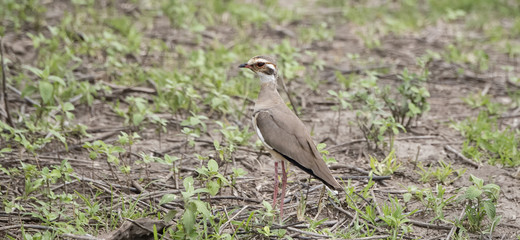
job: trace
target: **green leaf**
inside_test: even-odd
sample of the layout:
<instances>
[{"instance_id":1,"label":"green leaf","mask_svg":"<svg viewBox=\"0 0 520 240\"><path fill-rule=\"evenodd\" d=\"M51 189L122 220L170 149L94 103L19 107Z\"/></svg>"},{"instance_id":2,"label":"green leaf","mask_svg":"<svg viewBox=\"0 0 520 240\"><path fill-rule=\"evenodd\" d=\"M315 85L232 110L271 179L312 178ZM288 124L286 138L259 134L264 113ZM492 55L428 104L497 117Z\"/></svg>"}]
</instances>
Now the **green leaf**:
<instances>
[{"instance_id":1,"label":"green leaf","mask_svg":"<svg viewBox=\"0 0 520 240\"><path fill-rule=\"evenodd\" d=\"M464 198L470 200L474 200L482 194L482 191L476 187L475 186L472 186L468 187L464 195Z\"/></svg>"},{"instance_id":2,"label":"green leaf","mask_svg":"<svg viewBox=\"0 0 520 240\"><path fill-rule=\"evenodd\" d=\"M194 211L189 208L186 208L184 213L182 217L182 223L184 227L185 233L189 234L188 235L193 231L195 223L195 215Z\"/></svg>"},{"instance_id":3,"label":"green leaf","mask_svg":"<svg viewBox=\"0 0 520 240\"><path fill-rule=\"evenodd\" d=\"M169 221L173 220L178 212L177 210L171 210L164 216L163 220L166 222L170 222Z\"/></svg>"},{"instance_id":4,"label":"green leaf","mask_svg":"<svg viewBox=\"0 0 520 240\"><path fill-rule=\"evenodd\" d=\"M494 219L496 215L496 208L493 202L489 201L483 201L482 204L487 215L490 219Z\"/></svg>"},{"instance_id":5,"label":"green leaf","mask_svg":"<svg viewBox=\"0 0 520 240\"><path fill-rule=\"evenodd\" d=\"M169 164L173 164L173 162L174 162L179 159L179 158L175 156L171 156L167 154L164 157L165 162Z\"/></svg>"},{"instance_id":6,"label":"green leaf","mask_svg":"<svg viewBox=\"0 0 520 240\"><path fill-rule=\"evenodd\" d=\"M32 95L32 94L38 90L39 89L35 86L33 85L29 85L25 87L22 91L22 93L21 97L24 97Z\"/></svg>"},{"instance_id":7,"label":"green leaf","mask_svg":"<svg viewBox=\"0 0 520 240\"><path fill-rule=\"evenodd\" d=\"M43 75L43 71L39 69L28 65L25 65L22 67L28 70L37 76L40 77Z\"/></svg>"},{"instance_id":8,"label":"green leaf","mask_svg":"<svg viewBox=\"0 0 520 240\"><path fill-rule=\"evenodd\" d=\"M48 80L52 82L57 82L62 86L66 86L66 85L65 81L62 78L55 76L52 75L48 77Z\"/></svg>"},{"instance_id":9,"label":"green leaf","mask_svg":"<svg viewBox=\"0 0 520 240\"><path fill-rule=\"evenodd\" d=\"M218 164L215 160L211 159L210 161L209 159L208 166L208 170L211 172L218 172Z\"/></svg>"},{"instance_id":10,"label":"green leaf","mask_svg":"<svg viewBox=\"0 0 520 240\"><path fill-rule=\"evenodd\" d=\"M196 205L197 209L198 212L202 213L205 218L207 218L211 215L207 207L207 204L204 202L199 200L195 200L192 202Z\"/></svg>"},{"instance_id":11,"label":"green leaf","mask_svg":"<svg viewBox=\"0 0 520 240\"><path fill-rule=\"evenodd\" d=\"M0 153L8 153L12 152L12 149L7 147L2 149L1 148Z\"/></svg>"},{"instance_id":12,"label":"green leaf","mask_svg":"<svg viewBox=\"0 0 520 240\"><path fill-rule=\"evenodd\" d=\"M159 203L159 205L165 204L170 202L176 199L177 196L173 194L165 194L161 199Z\"/></svg>"},{"instance_id":13,"label":"green leaf","mask_svg":"<svg viewBox=\"0 0 520 240\"><path fill-rule=\"evenodd\" d=\"M473 175L470 175L470 181L474 183L480 190L483 186L484 181L481 179Z\"/></svg>"},{"instance_id":14,"label":"green leaf","mask_svg":"<svg viewBox=\"0 0 520 240\"><path fill-rule=\"evenodd\" d=\"M247 171L243 170L245 169L239 168L233 168L232 170L235 176L238 177L243 176L247 174Z\"/></svg>"},{"instance_id":15,"label":"green leaf","mask_svg":"<svg viewBox=\"0 0 520 240\"><path fill-rule=\"evenodd\" d=\"M338 95L335 91L331 90L328 90L328 94L333 96L337 97Z\"/></svg>"},{"instance_id":16,"label":"green leaf","mask_svg":"<svg viewBox=\"0 0 520 240\"><path fill-rule=\"evenodd\" d=\"M412 194L410 193L406 193L404 194L403 195L403 199L405 203L409 202L411 200L412 196Z\"/></svg>"},{"instance_id":17,"label":"green leaf","mask_svg":"<svg viewBox=\"0 0 520 240\"><path fill-rule=\"evenodd\" d=\"M92 160L96 159L98 155L97 152L91 151L89 154L89 158Z\"/></svg>"},{"instance_id":18,"label":"green leaf","mask_svg":"<svg viewBox=\"0 0 520 240\"><path fill-rule=\"evenodd\" d=\"M132 122L134 126L138 126L145 118L146 117L142 114L136 113L134 114L133 114L132 118Z\"/></svg>"},{"instance_id":19,"label":"green leaf","mask_svg":"<svg viewBox=\"0 0 520 240\"><path fill-rule=\"evenodd\" d=\"M262 203L267 212L273 211L272 210L272 205L266 201L263 201Z\"/></svg>"},{"instance_id":20,"label":"green leaf","mask_svg":"<svg viewBox=\"0 0 520 240\"><path fill-rule=\"evenodd\" d=\"M72 103L68 102L67 102L65 103L64 103L62 107L63 111L71 111L75 109L74 105Z\"/></svg>"},{"instance_id":21,"label":"green leaf","mask_svg":"<svg viewBox=\"0 0 520 240\"><path fill-rule=\"evenodd\" d=\"M499 186L495 184L487 184L482 188L488 197L492 198L492 200L496 200L498 197L500 190L500 186Z\"/></svg>"},{"instance_id":22,"label":"green leaf","mask_svg":"<svg viewBox=\"0 0 520 240\"><path fill-rule=\"evenodd\" d=\"M194 190L193 182L194 183L193 177L189 176L190 177L186 177L183 182L183 185L187 193L188 192L193 192Z\"/></svg>"},{"instance_id":23,"label":"green leaf","mask_svg":"<svg viewBox=\"0 0 520 240\"><path fill-rule=\"evenodd\" d=\"M49 130L49 134L50 133L60 140L64 145L66 149L67 151L68 149L68 145L66 139L60 132L53 130Z\"/></svg>"},{"instance_id":24,"label":"green leaf","mask_svg":"<svg viewBox=\"0 0 520 240\"><path fill-rule=\"evenodd\" d=\"M39 84L39 89L42 100L45 104L49 104L51 102L53 95L54 88L52 84L48 82L42 81Z\"/></svg>"},{"instance_id":25,"label":"green leaf","mask_svg":"<svg viewBox=\"0 0 520 240\"><path fill-rule=\"evenodd\" d=\"M212 194L210 195L215 196L218 192L220 188L220 184L216 181L212 180L207 183L207 187L209 194Z\"/></svg>"}]
</instances>

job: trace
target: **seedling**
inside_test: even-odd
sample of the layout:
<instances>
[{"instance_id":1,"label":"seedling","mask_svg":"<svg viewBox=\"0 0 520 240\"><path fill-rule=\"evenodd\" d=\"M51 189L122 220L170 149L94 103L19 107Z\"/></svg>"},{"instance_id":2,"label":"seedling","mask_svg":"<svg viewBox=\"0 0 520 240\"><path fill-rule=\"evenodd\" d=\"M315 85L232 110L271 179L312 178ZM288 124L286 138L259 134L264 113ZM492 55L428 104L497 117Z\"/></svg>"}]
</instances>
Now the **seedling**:
<instances>
[{"instance_id":1,"label":"seedling","mask_svg":"<svg viewBox=\"0 0 520 240\"><path fill-rule=\"evenodd\" d=\"M432 177L434 177L444 185L450 184L459 178L465 173L466 169L453 169L451 165L446 163L442 160L438 160L439 166L433 169L430 165L427 170L420 161L417 166L422 171L417 173L421 176L420 181L426 183L430 182ZM455 177L451 176L455 174Z\"/></svg>"},{"instance_id":2,"label":"seedling","mask_svg":"<svg viewBox=\"0 0 520 240\"><path fill-rule=\"evenodd\" d=\"M430 188L424 189L418 189L414 186L408 188L409 192L404 196L405 202L408 202L412 196L416 196L427 209L436 215L429 221L433 223L437 220L446 221L444 217L444 208L448 205L456 201L456 195L449 196L445 197L446 189L440 184L436 184L435 191Z\"/></svg>"},{"instance_id":3,"label":"seedling","mask_svg":"<svg viewBox=\"0 0 520 240\"><path fill-rule=\"evenodd\" d=\"M326 146L326 144L324 143L320 143L316 146L317 148L317 149L320 153L322 156L324 161L328 164L333 163L337 163L337 160L333 157L329 156L329 151L325 150Z\"/></svg>"},{"instance_id":4,"label":"seedling","mask_svg":"<svg viewBox=\"0 0 520 240\"><path fill-rule=\"evenodd\" d=\"M427 99L431 96L425 86L425 83L429 74L423 63L423 69L421 74L410 73L407 69L403 70L402 74L397 77L403 81L397 88L397 95L391 93L391 87L386 87L382 94L382 99L384 100L385 104L390 110L394 119L400 124L406 128L410 127L412 121L418 118L430 109Z\"/></svg>"},{"instance_id":5,"label":"seedling","mask_svg":"<svg viewBox=\"0 0 520 240\"><path fill-rule=\"evenodd\" d=\"M405 223L409 222L408 216L412 216L418 210L416 209L408 213L404 213L405 208L400 204L398 199L390 197L390 203L385 203L382 208L383 215L379 218L384 221L391 229L392 238L397 239L398 234L402 233L405 234L411 231L411 226Z\"/></svg>"},{"instance_id":6,"label":"seedling","mask_svg":"<svg viewBox=\"0 0 520 240\"><path fill-rule=\"evenodd\" d=\"M370 162L371 172L377 175L382 176L386 176L391 175L398 170L401 164L399 162L395 155L395 149L391 149L393 150L380 162L374 157L370 155Z\"/></svg>"},{"instance_id":7,"label":"seedling","mask_svg":"<svg viewBox=\"0 0 520 240\"><path fill-rule=\"evenodd\" d=\"M207 131L207 127L204 121L208 119L209 118L203 115L198 115L192 114L194 115L185 120L181 122L181 126L185 126L184 127L181 132L185 134L190 146L194 147L195 143L195 138L196 138L200 137L201 133L203 133Z\"/></svg>"},{"instance_id":8,"label":"seedling","mask_svg":"<svg viewBox=\"0 0 520 240\"><path fill-rule=\"evenodd\" d=\"M465 214L465 218L461 219L461 221L467 220L466 223L470 232L483 232L492 234L501 219L501 216L496 214L496 207L501 188L498 185L490 183L485 185L483 180L471 174L469 180L474 184L461 191L462 192L457 201L466 203ZM487 219L487 221L483 220Z\"/></svg>"},{"instance_id":9,"label":"seedling","mask_svg":"<svg viewBox=\"0 0 520 240\"><path fill-rule=\"evenodd\" d=\"M222 186L223 185L229 185L229 183L225 177L221 174L218 171L219 167L217 162L216 161L212 159L208 161L207 168L203 166L197 169L196 170L202 182L206 184L206 188L208 193L213 196L216 195Z\"/></svg>"},{"instance_id":10,"label":"seedling","mask_svg":"<svg viewBox=\"0 0 520 240\"><path fill-rule=\"evenodd\" d=\"M498 130L497 117L492 117L485 111L481 111L476 119L469 119L452 125L452 127L460 131L466 139L463 145L463 153L477 161L481 161L486 158L490 164L500 164L508 166L515 166L520 165L520 155L518 152L518 146L520 142L520 131L511 129Z\"/></svg>"}]
</instances>

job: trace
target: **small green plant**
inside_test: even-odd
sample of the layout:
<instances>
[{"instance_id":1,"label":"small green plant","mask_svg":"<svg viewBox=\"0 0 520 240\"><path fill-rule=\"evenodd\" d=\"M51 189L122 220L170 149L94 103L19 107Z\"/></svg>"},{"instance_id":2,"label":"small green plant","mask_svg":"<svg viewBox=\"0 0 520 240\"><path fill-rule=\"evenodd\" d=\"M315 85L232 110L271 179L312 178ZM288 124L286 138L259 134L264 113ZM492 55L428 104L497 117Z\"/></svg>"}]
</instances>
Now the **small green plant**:
<instances>
[{"instance_id":1,"label":"small green plant","mask_svg":"<svg viewBox=\"0 0 520 240\"><path fill-rule=\"evenodd\" d=\"M367 185L362 189L360 194L355 192L355 188L351 186L351 182L350 179L347 183L347 187L345 188L347 193L345 200L349 207L355 210L358 215L363 219L371 224L376 225L377 215L377 209L371 204L365 204L363 209L357 205L363 201L367 199L372 197L370 191L373 186L374 186L375 182L371 179L370 179Z\"/></svg>"},{"instance_id":2,"label":"small green plant","mask_svg":"<svg viewBox=\"0 0 520 240\"><path fill-rule=\"evenodd\" d=\"M473 108L480 108L485 111L491 116L498 115L504 111L505 106L502 105L498 103L492 101L490 96L488 95L483 95L480 93L473 93L462 99L464 102L469 105Z\"/></svg>"},{"instance_id":3,"label":"small green plant","mask_svg":"<svg viewBox=\"0 0 520 240\"><path fill-rule=\"evenodd\" d=\"M348 97L352 105L353 109L356 109L356 123L360 130L361 130L369 148L381 149L379 147L385 147L384 137L388 136L388 144L389 149L393 149L394 138L401 130L405 132L405 128L389 113L385 109L385 104L381 97L381 91L378 86L377 81L378 80L376 72L368 71L370 72L366 72L366 77L357 80L352 83L352 91L355 92L351 95L343 95Z\"/></svg>"},{"instance_id":4,"label":"small green plant","mask_svg":"<svg viewBox=\"0 0 520 240\"><path fill-rule=\"evenodd\" d=\"M430 188L424 189L418 189L414 186L408 188L408 193L403 196L405 202L409 202L412 196L416 196L420 201L427 209L436 215L429 221L432 223L436 221L436 220L445 221L444 214L444 208L448 205L456 201L456 195L449 196L445 197L446 189L440 184L436 184L435 191Z\"/></svg>"},{"instance_id":5,"label":"small green plant","mask_svg":"<svg viewBox=\"0 0 520 240\"><path fill-rule=\"evenodd\" d=\"M206 184L206 188L208 193L213 196L216 195L222 186L223 185L229 185L228 181L222 174L218 172L219 168L218 163L214 160L212 159L208 161L207 167L203 166L199 168L196 169L197 173L199 173L199 178L202 182Z\"/></svg>"},{"instance_id":6,"label":"small green plant","mask_svg":"<svg viewBox=\"0 0 520 240\"><path fill-rule=\"evenodd\" d=\"M187 119L181 122L181 126L185 127L180 131L185 134L190 146L194 146L195 144L195 139L200 137L201 133L205 133L207 131L207 127L205 122L203 122L209 118L203 115L197 115L193 114L193 116L191 116Z\"/></svg>"},{"instance_id":7,"label":"small green plant","mask_svg":"<svg viewBox=\"0 0 520 240\"><path fill-rule=\"evenodd\" d=\"M123 147L110 144L108 144L100 140L97 140L93 142L87 142L82 146L88 150L89 150L89 159L94 160L102 156L106 157L106 161L110 164L113 164L118 167L121 172L128 174L131 170L130 166L125 164L126 163L121 164L120 154L124 153L125 151Z\"/></svg>"},{"instance_id":8,"label":"small green plant","mask_svg":"<svg viewBox=\"0 0 520 240\"><path fill-rule=\"evenodd\" d=\"M219 121L214 122L219 126L222 128L218 130L224 137L224 138L229 145L236 146L244 146L248 144L250 139L254 134L253 132L249 131L249 127L246 127L241 130L235 125L229 125Z\"/></svg>"},{"instance_id":9,"label":"small green plant","mask_svg":"<svg viewBox=\"0 0 520 240\"><path fill-rule=\"evenodd\" d=\"M391 175L397 171L401 165L395 155L395 149L391 149L393 150L380 162L374 157L370 155L370 162L371 172L377 175L382 176L386 176Z\"/></svg>"},{"instance_id":10,"label":"small green plant","mask_svg":"<svg viewBox=\"0 0 520 240\"><path fill-rule=\"evenodd\" d=\"M324 148L326 148L326 144L324 143L320 143L316 146L317 148L317 149L320 153L322 156L324 161L328 164L333 163L337 163L337 161L334 157L330 157L329 155L329 151Z\"/></svg>"},{"instance_id":11,"label":"small green plant","mask_svg":"<svg viewBox=\"0 0 520 240\"><path fill-rule=\"evenodd\" d=\"M385 104L390 110L394 119L400 124L406 128L410 127L413 120L420 117L431 108L427 100L430 96L429 92L425 86L425 83L429 74L428 70L424 67L425 63L423 63L423 69L421 74L410 73L407 69L403 70L402 74L397 77L403 81L397 88L398 94L392 94L390 86L385 88L382 94L382 99L384 100Z\"/></svg>"},{"instance_id":12,"label":"small green plant","mask_svg":"<svg viewBox=\"0 0 520 240\"><path fill-rule=\"evenodd\" d=\"M405 234L411 232L412 228L410 227L412 226L405 224L410 221L408 217L419 210L416 209L408 213L404 213L405 208L400 204L398 199L390 197L390 203L385 203L382 207L382 215L378 217L382 220L391 228L392 239L397 239L399 233Z\"/></svg>"},{"instance_id":13,"label":"small green plant","mask_svg":"<svg viewBox=\"0 0 520 240\"><path fill-rule=\"evenodd\" d=\"M426 169L420 161L417 165L421 171L417 173L422 177L419 180L424 183L430 182L432 177L434 177L443 184L450 184L459 178L465 173L466 169L457 169L452 168L451 164L448 164L442 160L438 161L439 166L433 169L431 166ZM454 173L456 175L453 177Z\"/></svg>"},{"instance_id":14,"label":"small green plant","mask_svg":"<svg viewBox=\"0 0 520 240\"><path fill-rule=\"evenodd\" d=\"M117 114L125 119L125 124L129 124L132 126L139 126L146 120L148 116L152 116L153 114L151 111L146 99L139 97L134 97L130 96L125 99L129 106L126 110L120 108L119 103L115 105L114 110Z\"/></svg>"},{"instance_id":15,"label":"small green plant","mask_svg":"<svg viewBox=\"0 0 520 240\"><path fill-rule=\"evenodd\" d=\"M462 190L462 192L457 201L466 203L465 214L465 218L461 219L461 221L466 220L467 225L469 232L486 232L491 234L495 229L502 217L496 214L496 207L500 192L500 188L498 185L490 183L485 185L483 180L470 174L469 180L474 184ZM486 219L487 217L487 221L483 221Z\"/></svg>"},{"instance_id":16,"label":"small green plant","mask_svg":"<svg viewBox=\"0 0 520 240\"><path fill-rule=\"evenodd\" d=\"M334 31L330 26L328 23L323 21L315 24L312 25L314 26L306 26L299 28L299 30L300 40L305 43L311 43L314 41L329 41L333 39L334 35Z\"/></svg>"},{"instance_id":17,"label":"small green plant","mask_svg":"<svg viewBox=\"0 0 520 240\"><path fill-rule=\"evenodd\" d=\"M202 201L196 198L191 198L195 195L199 195L201 193L209 192L209 189L203 188L195 189L194 184L194 178L190 177L185 178L183 183L185 191L181 193L183 198L185 209L181 221L184 232L186 237L204 236L204 232L198 232L197 229L196 218L202 215L204 224L206 224L205 220L209 218L211 214L208 208L208 203Z\"/></svg>"},{"instance_id":18,"label":"small green plant","mask_svg":"<svg viewBox=\"0 0 520 240\"><path fill-rule=\"evenodd\" d=\"M497 117L490 116L486 111L481 111L476 119L472 119L470 118L458 123L452 125L452 127L461 132L461 133L466 139L463 144L463 148L462 152L467 156L478 162L487 159L489 164L500 164L511 167L520 165L520 156L518 148L520 141L520 131L517 129L508 129L500 130L497 121Z\"/></svg>"}]
</instances>

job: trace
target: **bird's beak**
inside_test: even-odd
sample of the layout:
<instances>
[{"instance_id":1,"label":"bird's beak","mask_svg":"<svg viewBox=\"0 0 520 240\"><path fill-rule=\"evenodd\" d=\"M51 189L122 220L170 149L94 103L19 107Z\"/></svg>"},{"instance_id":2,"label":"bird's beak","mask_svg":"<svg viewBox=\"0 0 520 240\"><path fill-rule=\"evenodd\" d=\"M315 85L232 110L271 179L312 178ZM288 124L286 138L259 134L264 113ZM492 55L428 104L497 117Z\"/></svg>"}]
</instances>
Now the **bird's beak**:
<instances>
[{"instance_id":1,"label":"bird's beak","mask_svg":"<svg viewBox=\"0 0 520 240\"><path fill-rule=\"evenodd\" d=\"M246 63L239 65L239 68L250 68L251 66Z\"/></svg>"}]
</instances>

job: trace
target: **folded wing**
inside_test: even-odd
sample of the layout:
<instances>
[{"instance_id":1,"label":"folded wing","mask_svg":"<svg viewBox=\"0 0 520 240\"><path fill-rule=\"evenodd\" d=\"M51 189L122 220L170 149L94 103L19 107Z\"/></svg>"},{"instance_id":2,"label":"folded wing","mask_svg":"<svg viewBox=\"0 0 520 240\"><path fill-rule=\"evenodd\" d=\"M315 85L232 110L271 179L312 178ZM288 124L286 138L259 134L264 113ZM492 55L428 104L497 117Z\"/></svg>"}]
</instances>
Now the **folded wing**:
<instances>
[{"instance_id":1,"label":"folded wing","mask_svg":"<svg viewBox=\"0 0 520 240\"><path fill-rule=\"evenodd\" d=\"M293 113L289 111L281 111L274 108L269 109L259 110L253 114L253 123L259 137L266 146L281 155L296 166L320 180L333 189L340 189L341 187L332 175L330 171L317 150L315 145L301 120Z\"/></svg>"}]
</instances>

